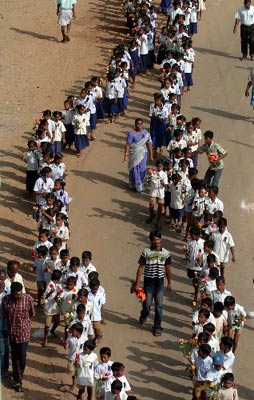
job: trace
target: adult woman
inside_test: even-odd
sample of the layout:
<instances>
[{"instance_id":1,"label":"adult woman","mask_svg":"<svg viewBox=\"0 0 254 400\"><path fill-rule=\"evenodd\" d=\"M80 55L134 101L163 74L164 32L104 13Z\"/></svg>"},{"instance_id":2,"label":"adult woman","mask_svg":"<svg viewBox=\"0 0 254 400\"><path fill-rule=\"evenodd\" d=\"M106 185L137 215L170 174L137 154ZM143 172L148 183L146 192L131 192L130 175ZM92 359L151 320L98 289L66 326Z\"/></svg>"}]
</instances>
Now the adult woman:
<instances>
[{"instance_id":1,"label":"adult woman","mask_svg":"<svg viewBox=\"0 0 254 400\"><path fill-rule=\"evenodd\" d=\"M146 172L147 158L148 152L151 160L153 160L152 151L152 144L150 135L147 130L143 129L143 120L139 118L135 120L135 128L128 133L127 139L125 147L124 162L126 162L129 155L129 162L128 166L129 172L129 185L130 189L136 189L138 193L144 190L144 180Z\"/></svg>"}]
</instances>

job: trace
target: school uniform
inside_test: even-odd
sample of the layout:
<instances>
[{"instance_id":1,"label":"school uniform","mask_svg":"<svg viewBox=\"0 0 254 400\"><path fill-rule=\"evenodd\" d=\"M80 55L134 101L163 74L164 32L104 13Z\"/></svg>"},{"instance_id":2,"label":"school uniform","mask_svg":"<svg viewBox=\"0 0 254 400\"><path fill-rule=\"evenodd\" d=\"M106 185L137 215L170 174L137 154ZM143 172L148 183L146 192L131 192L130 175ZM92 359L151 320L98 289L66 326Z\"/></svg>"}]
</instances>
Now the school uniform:
<instances>
[{"instance_id":1,"label":"school uniform","mask_svg":"<svg viewBox=\"0 0 254 400\"><path fill-rule=\"evenodd\" d=\"M165 146L167 146L169 141L166 125L166 121L168 117L168 109L163 104L161 107L157 107L154 103L150 105L150 108L149 115L151 119L150 126L150 132L152 140L152 147L155 148Z\"/></svg>"},{"instance_id":2,"label":"school uniform","mask_svg":"<svg viewBox=\"0 0 254 400\"><path fill-rule=\"evenodd\" d=\"M235 19L239 20L241 23L240 33L241 37L241 51L244 57L247 57L248 53L248 46L249 48L250 57L254 55L254 7L252 4L248 10L245 6L240 7L236 13L235 15Z\"/></svg>"},{"instance_id":3,"label":"school uniform","mask_svg":"<svg viewBox=\"0 0 254 400\"><path fill-rule=\"evenodd\" d=\"M56 4L60 5L60 8L58 18L58 24L61 26L66 26L72 23L73 15L72 9L73 5L78 1L74 0L56 0Z\"/></svg>"},{"instance_id":4,"label":"school uniform","mask_svg":"<svg viewBox=\"0 0 254 400\"><path fill-rule=\"evenodd\" d=\"M66 344L69 350L68 355L68 359L67 370L70 375L73 376L75 375L75 369L74 365L75 359L77 354L81 354L83 351L83 347L84 341L83 343L82 337L78 338L71 335L68 335L66 342Z\"/></svg>"},{"instance_id":5,"label":"school uniform","mask_svg":"<svg viewBox=\"0 0 254 400\"><path fill-rule=\"evenodd\" d=\"M117 105L114 110L115 112L116 113L120 113L121 115L124 111L124 95L126 87L127 87L125 79L119 76L115 78L116 87L117 93Z\"/></svg>"},{"instance_id":6,"label":"school uniform","mask_svg":"<svg viewBox=\"0 0 254 400\"><path fill-rule=\"evenodd\" d=\"M194 61L194 57L190 50L186 50L188 51L185 51L184 58L185 63L184 66L184 86L187 87L193 86L192 73L192 69Z\"/></svg>"},{"instance_id":7,"label":"school uniform","mask_svg":"<svg viewBox=\"0 0 254 400\"><path fill-rule=\"evenodd\" d=\"M179 220L183 218L184 214L184 186L183 182L178 182L176 185L172 182L169 186L170 194L171 192L170 209L170 213L173 219L175 220Z\"/></svg>"},{"instance_id":8,"label":"school uniform","mask_svg":"<svg viewBox=\"0 0 254 400\"><path fill-rule=\"evenodd\" d=\"M52 151L54 154L62 152L61 151L61 147L63 135L66 131L66 129L63 123L64 122L59 121L57 122L55 122L55 132L53 138L53 144L51 144L51 147Z\"/></svg>"},{"instance_id":9,"label":"school uniform","mask_svg":"<svg viewBox=\"0 0 254 400\"><path fill-rule=\"evenodd\" d=\"M58 258L54 261L52 260L50 256L48 256L44 261L43 265L44 269L44 273L46 284L47 285L48 285L51 279L52 272L56 269L56 270L60 270L62 262L61 261L60 257L56 257Z\"/></svg>"},{"instance_id":10,"label":"school uniform","mask_svg":"<svg viewBox=\"0 0 254 400\"><path fill-rule=\"evenodd\" d=\"M143 34L140 39L140 59L141 63L140 68L140 72L142 72L142 73L146 71L148 67L149 56L148 55L149 52L148 47L148 41L147 34Z\"/></svg>"},{"instance_id":11,"label":"school uniform","mask_svg":"<svg viewBox=\"0 0 254 400\"><path fill-rule=\"evenodd\" d=\"M103 293L98 290L96 294L93 294L89 289L88 296L88 300L93 303L93 308L92 312L91 319L95 333L96 336L99 340L102 339L102 335L101 324L102 316L101 311L103 306L106 302L106 299L105 292Z\"/></svg>"},{"instance_id":12,"label":"school uniform","mask_svg":"<svg viewBox=\"0 0 254 400\"><path fill-rule=\"evenodd\" d=\"M230 329L239 331L243 328L244 324L244 320L243 322L241 318L246 317L246 313L243 307L238 304L235 304L235 306L233 310L227 310L228 320L227 319L228 323Z\"/></svg>"},{"instance_id":13,"label":"school uniform","mask_svg":"<svg viewBox=\"0 0 254 400\"><path fill-rule=\"evenodd\" d=\"M96 267L91 263L88 263L90 264L86 267L82 264L80 265L80 269L85 275L88 280L88 276L90 272L96 271Z\"/></svg>"},{"instance_id":14,"label":"school uniform","mask_svg":"<svg viewBox=\"0 0 254 400\"><path fill-rule=\"evenodd\" d=\"M126 392L130 392L131 391L131 387L126 377L124 375L117 378L116 378L113 376L106 381L105 384L105 393L104 400L111 400L112 398L111 393L111 385L116 379L122 382L122 389L120 393L121 399L127 399L128 396L127 395ZM127 397L124 396L124 394L127 396Z\"/></svg>"},{"instance_id":15,"label":"school uniform","mask_svg":"<svg viewBox=\"0 0 254 400\"><path fill-rule=\"evenodd\" d=\"M131 70L130 71L130 76L133 78L135 78L139 72L139 51L138 47L134 47L136 48L129 48L129 53L132 60L133 66Z\"/></svg>"},{"instance_id":16,"label":"school uniform","mask_svg":"<svg viewBox=\"0 0 254 400\"><path fill-rule=\"evenodd\" d=\"M80 341L83 345L89 338L89 336L94 336L94 332L91 321L89 317L85 316L83 320L76 318L73 320L68 330L70 331L71 326L76 323L81 323L83 327L83 331L80 338Z\"/></svg>"},{"instance_id":17,"label":"school uniform","mask_svg":"<svg viewBox=\"0 0 254 400\"><path fill-rule=\"evenodd\" d=\"M195 375L193 379L194 381L194 394L197 398L201 397L201 393L206 391L208 389L209 385L208 374L213 364L213 361L211 357L207 356L206 358L197 357L195 361Z\"/></svg>"},{"instance_id":18,"label":"school uniform","mask_svg":"<svg viewBox=\"0 0 254 400\"><path fill-rule=\"evenodd\" d=\"M64 291L62 295L62 303L60 309L62 315L65 315L66 313L70 313L75 300L75 295L77 295L78 289L76 285L72 290L66 289ZM68 276L67 277L68 279Z\"/></svg>"},{"instance_id":19,"label":"school uniform","mask_svg":"<svg viewBox=\"0 0 254 400\"><path fill-rule=\"evenodd\" d=\"M198 276L202 268L199 262L199 260L202 255L204 251L204 240L200 238L198 240L190 239L187 243L187 252L189 256L187 267L187 276L192 279L195 277L195 271L197 275Z\"/></svg>"},{"instance_id":20,"label":"school uniform","mask_svg":"<svg viewBox=\"0 0 254 400\"><path fill-rule=\"evenodd\" d=\"M147 67L149 68L153 68L154 60L155 62L154 45L154 34L151 29L151 31L147 33L147 40L148 54Z\"/></svg>"},{"instance_id":21,"label":"school uniform","mask_svg":"<svg viewBox=\"0 0 254 400\"><path fill-rule=\"evenodd\" d=\"M103 100L103 92L100 86L97 86L93 88L93 93L94 93L96 98L96 102L95 104L96 110L97 120L104 119L104 115Z\"/></svg>"},{"instance_id":22,"label":"school uniform","mask_svg":"<svg viewBox=\"0 0 254 400\"><path fill-rule=\"evenodd\" d=\"M81 353L80 356L79 363L79 367L77 371L76 380L78 388L82 388L85 386L92 387L94 384L94 370L98 363L98 359L96 354L93 351L89 354Z\"/></svg>"},{"instance_id":23,"label":"school uniform","mask_svg":"<svg viewBox=\"0 0 254 400\"><path fill-rule=\"evenodd\" d=\"M216 197L213 201L211 198L207 197L205 199L205 209L209 214L213 214L217 211L224 211L224 206L223 202L219 199Z\"/></svg>"},{"instance_id":24,"label":"school uniform","mask_svg":"<svg viewBox=\"0 0 254 400\"><path fill-rule=\"evenodd\" d=\"M197 6L192 4L193 5L189 8L191 9L190 16L190 20L189 33L192 37L192 35L197 34L198 30L197 23Z\"/></svg>"},{"instance_id":25,"label":"school uniform","mask_svg":"<svg viewBox=\"0 0 254 400\"><path fill-rule=\"evenodd\" d=\"M211 292L211 299L214 305L216 302L220 302L224 304L224 301L227 296L231 296L231 292L225 289L224 290L222 293L217 289Z\"/></svg>"},{"instance_id":26,"label":"school uniform","mask_svg":"<svg viewBox=\"0 0 254 400\"><path fill-rule=\"evenodd\" d=\"M224 362L223 366L224 368L224 372L231 373L233 372L233 367L235 359L235 356L231 349L230 351L226 353L222 353L224 354Z\"/></svg>"},{"instance_id":27,"label":"school uniform","mask_svg":"<svg viewBox=\"0 0 254 400\"><path fill-rule=\"evenodd\" d=\"M66 145L71 146L74 142L74 128L72 124L73 117L74 115L74 111L73 109L69 109L68 111L65 110L61 111L63 119L63 123L65 127L66 131L65 133Z\"/></svg>"},{"instance_id":28,"label":"school uniform","mask_svg":"<svg viewBox=\"0 0 254 400\"><path fill-rule=\"evenodd\" d=\"M60 311L56 298L57 294L60 297L63 292L64 292L60 285L56 284L52 281L49 279L46 289L43 296L45 300L44 301L45 328L50 328L51 324L52 323L56 323L60 322ZM52 291L50 290L54 290L48 297L46 296Z\"/></svg>"},{"instance_id":29,"label":"school uniform","mask_svg":"<svg viewBox=\"0 0 254 400\"><path fill-rule=\"evenodd\" d=\"M51 178L54 182L57 179L63 179L65 175L66 167L64 163L63 162L59 164L51 163L50 166L52 172L51 174Z\"/></svg>"},{"instance_id":30,"label":"school uniform","mask_svg":"<svg viewBox=\"0 0 254 400\"><path fill-rule=\"evenodd\" d=\"M33 190L34 192L38 192L49 193L53 190L54 186L54 182L51 178L41 177L36 180ZM36 205L40 207L43 206L47 206L46 198L44 196L40 195L36 195Z\"/></svg>"},{"instance_id":31,"label":"school uniform","mask_svg":"<svg viewBox=\"0 0 254 400\"><path fill-rule=\"evenodd\" d=\"M113 114L113 108L115 101L115 100L117 97L117 85L115 81L114 80L112 81L107 81L106 84L106 88L104 102L104 107L105 111L108 115L108 117L111 117Z\"/></svg>"},{"instance_id":32,"label":"school uniform","mask_svg":"<svg viewBox=\"0 0 254 400\"><path fill-rule=\"evenodd\" d=\"M70 269L66 272L66 279L71 276L75 277L76 278L76 282L75 286L78 290L82 288L83 287L87 287L88 283L88 281L84 273L80 270L79 270L76 272L75 272Z\"/></svg>"},{"instance_id":33,"label":"school uniform","mask_svg":"<svg viewBox=\"0 0 254 400\"><path fill-rule=\"evenodd\" d=\"M178 148L182 149L188 146L187 145L187 144L184 139L179 139L181 140L177 141L174 139L172 139L169 143L167 147L168 152L170 152L170 153L176 148Z\"/></svg>"},{"instance_id":34,"label":"school uniform","mask_svg":"<svg viewBox=\"0 0 254 400\"><path fill-rule=\"evenodd\" d=\"M87 136L87 126L89 126L89 118L85 113L81 115L79 114L74 115L72 122L73 126L74 126L75 142L75 146L77 151L81 151L82 150L89 146L89 140Z\"/></svg>"},{"instance_id":35,"label":"school uniform","mask_svg":"<svg viewBox=\"0 0 254 400\"><path fill-rule=\"evenodd\" d=\"M95 369L94 377L97 382L100 380L100 394L101 392L104 397L105 392L105 388L106 382L108 379L112 378L113 375L111 367L113 363L114 362L110 360L107 362L102 362L102 361L98 363ZM103 376L104 380L101 380L101 376ZM97 388L95 388L95 391L97 391Z\"/></svg>"},{"instance_id":36,"label":"school uniform","mask_svg":"<svg viewBox=\"0 0 254 400\"><path fill-rule=\"evenodd\" d=\"M198 320L199 310L197 311L195 311L192 318L192 323L194 324L198 324L199 322ZM207 319L207 323L213 323L211 324L215 325L215 319L214 315L210 312L209 318Z\"/></svg>"},{"instance_id":37,"label":"school uniform","mask_svg":"<svg viewBox=\"0 0 254 400\"><path fill-rule=\"evenodd\" d=\"M214 250L219 257L220 263L227 263L229 260L230 248L235 246L232 236L228 231L229 230L225 230L223 233L217 232L212 233L210 238L214 241Z\"/></svg>"},{"instance_id":38,"label":"school uniform","mask_svg":"<svg viewBox=\"0 0 254 400\"><path fill-rule=\"evenodd\" d=\"M38 175L39 161L40 157L39 156L39 151L37 150L29 150L25 152L24 160L27 165L26 178L26 189L29 193L33 193L33 189L36 181L38 179Z\"/></svg>"},{"instance_id":39,"label":"school uniform","mask_svg":"<svg viewBox=\"0 0 254 400\"><path fill-rule=\"evenodd\" d=\"M164 204L165 192L165 187L161 184L161 180L164 184L168 185L168 177L166 172L164 171L156 171L151 177L151 182L150 191L149 196L150 194L150 204Z\"/></svg>"}]
</instances>

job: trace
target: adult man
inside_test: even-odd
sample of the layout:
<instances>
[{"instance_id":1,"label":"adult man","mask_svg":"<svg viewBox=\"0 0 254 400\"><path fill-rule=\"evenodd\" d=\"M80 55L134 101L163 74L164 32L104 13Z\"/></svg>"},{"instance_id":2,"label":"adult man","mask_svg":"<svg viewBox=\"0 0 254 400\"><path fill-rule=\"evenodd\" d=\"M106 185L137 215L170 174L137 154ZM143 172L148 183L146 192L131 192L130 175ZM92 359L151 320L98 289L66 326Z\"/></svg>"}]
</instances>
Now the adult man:
<instances>
[{"instance_id":1,"label":"adult man","mask_svg":"<svg viewBox=\"0 0 254 400\"><path fill-rule=\"evenodd\" d=\"M250 57L253 62L254 58L254 6L251 5L251 0L244 0L244 5L236 12L235 17L235 22L233 32L234 34L237 30L237 26L241 23L240 33L241 39L241 48L242 56L241 60L246 60L248 53L248 45L249 47L249 51Z\"/></svg>"},{"instance_id":2,"label":"adult man","mask_svg":"<svg viewBox=\"0 0 254 400\"><path fill-rule=\"evenodd\" d=\"M9 339L12 355L13 381L13 385L16 390L20 392L22 391L22 380L26 364L26 355L31 332L31 322L30 318L34 316L35 313L32 296L22 293L23 286L18 282L13 282L11 285L11 293L4 297L2 303L2 310L7 319Z\"/></svg>"},{"instance_id":3,"label":"adult man","mask_svg":"<svg viewBox=\"0 0 254 400\"><path fill-rule=\"evenodd\" d=\"M213 137L214 135L212 131L206 131L204 134L204 141L205 143L198 148L197 151L198 154L206 153L209 161L209 166L206 172L204 179L208 185L213 184L211 185L219 187L219 182L223 171L224 165L222 159L227 156L227 151L225 150L218 144L213 141Z\"/></svg>"},{"instance_id":4,"label":"adult man","mask_svg":"<svg viewBox=\"0 0 254 400\"><path fill-rule=\"evenodd\" d=\"M57 8L58 22L61 27L61 32L63 37L62 42L63 43L70 41L69 32L70 34L71 24L72 20L76 18L75 11L75 5L77 1L78 0L56 0Z\"/></svg>"},{"instance_id":5,"label":"adult man","mask_svg":"<svg viewBox=\"0 0 254 400\"><path fill-rule=\"evenodd\" d=\"M161 247L161 233L158 231L152 231L149 236L151 244L150 248L145 248L142 253L139 259L139 264L136 277L135 290L138 291L142 274L144 273L144 290L146 297L142 304L142 309L139 321L141 325L145 323L150 312L150 308L153 300L155 301L155 313L153 331L153 336L160 336L162 332L162 328L161 324L162 320L162 309L164 286L164 277L166 274L167 282L167 290L171 291L171 259L169 251Z\"/></svg>"}]
</instances>

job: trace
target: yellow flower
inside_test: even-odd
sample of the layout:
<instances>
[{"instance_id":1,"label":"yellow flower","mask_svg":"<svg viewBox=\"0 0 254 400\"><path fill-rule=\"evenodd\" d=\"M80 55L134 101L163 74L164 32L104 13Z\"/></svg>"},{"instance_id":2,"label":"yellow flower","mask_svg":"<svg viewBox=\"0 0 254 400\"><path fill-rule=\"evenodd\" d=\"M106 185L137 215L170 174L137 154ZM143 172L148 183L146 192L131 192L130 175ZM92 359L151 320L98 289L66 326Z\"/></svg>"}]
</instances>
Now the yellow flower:
<instances>
[{"instance_id":1,"label":"yellow flower","mask_svg":"<svg viewBox=\"0 0 254 400\"><path fill-rule=\"evenodd\" d=\"M63 316L66 318L67 318L71 315L68 313L67 313Z\"/></svg>"},{"instance_id":2,"label":"yellow flower","mask_svg":"<svg viewBox=\"0 0 254 400\"><path fill-rule=\"evenodd\" d=\"M194 371L196 369L195 365L191 365L191 369Z\"/></svg>"},{"instance_id":3,"label":"yellow flower","mask_svg":"<svg viewBox=\"0 0 254 400\"><path fill-rule=\"evenodd\" d=\"M212 388L214 388L214 383L210 383L209 387Z\"/></svg>"},{"instance_id":4,"label":"yellow flower","mask_svg":"<svg viewBox=\"0 0 254 400\"><path fill-rule=\"evenodd\" d=\"M185 341L184 339L179 339L179 344L183 344Z\"/></svg>"}]
</instances>

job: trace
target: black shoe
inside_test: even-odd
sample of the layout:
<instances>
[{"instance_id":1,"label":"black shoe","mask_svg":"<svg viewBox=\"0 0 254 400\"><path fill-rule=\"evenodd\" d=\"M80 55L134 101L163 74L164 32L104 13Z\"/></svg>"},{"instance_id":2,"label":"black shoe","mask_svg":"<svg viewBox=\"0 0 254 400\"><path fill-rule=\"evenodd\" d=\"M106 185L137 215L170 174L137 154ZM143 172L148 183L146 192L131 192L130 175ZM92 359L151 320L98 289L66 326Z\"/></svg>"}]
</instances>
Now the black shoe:
<instances>
[{"instance_id":1,"label":"black shoe","mask_svg":"<svg viewBox=\"0 0 254 400\"><path fill-rule=\"evenodd\" d=\"M141 315L139 319L139 323L142 325L146 322L146 318L145 318Z\"/></svg>"},{"instance_id":2,"label":"black shoe","mask_svg":"<svg viewBox=\"0 0 254 400\"><path fill-rule=\"evenodd\" d=\"M162 335L162 330L157 329L153 329L153 336L154 336L158 337Z\"/></svg>"}]
</instances>

